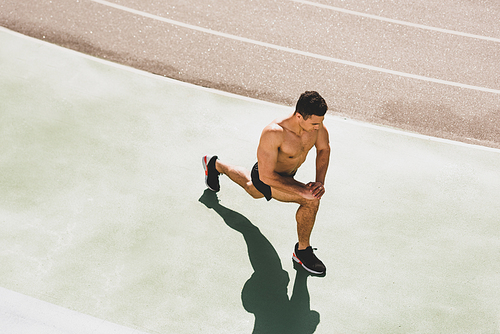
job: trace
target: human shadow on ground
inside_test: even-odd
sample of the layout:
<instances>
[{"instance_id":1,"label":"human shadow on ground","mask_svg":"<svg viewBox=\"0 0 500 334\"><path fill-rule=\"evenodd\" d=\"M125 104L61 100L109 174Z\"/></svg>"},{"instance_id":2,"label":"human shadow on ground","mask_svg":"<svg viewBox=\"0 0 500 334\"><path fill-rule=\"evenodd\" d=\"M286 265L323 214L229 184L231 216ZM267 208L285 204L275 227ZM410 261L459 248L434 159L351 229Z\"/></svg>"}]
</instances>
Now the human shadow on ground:
<instances>
[{"instance_id":1,"label":"human shadow on ground","mask_svg":"<svg viewBox=\"0 0 500 334\"><path fill-rule=\"evenodd\" d=\"M254 224L242 215L221 205L215 193L207 189L201 197L199 201L219 214L228 226L242 234L247 246L249 258L254 272L244 285L241 295L243 307L250 313L254 314L255 320L253 334L262 334L266 333L279 334L283 333L290 334L307 334L314 333L320 321L320 317L318 312L310 310L310 298L307 286L308 273L301 266L293 266L297 270L291 299L288 297L287 288L290 281L288 273L283 268L279 257L273 246Z\"/></svg>"}]
</instances>

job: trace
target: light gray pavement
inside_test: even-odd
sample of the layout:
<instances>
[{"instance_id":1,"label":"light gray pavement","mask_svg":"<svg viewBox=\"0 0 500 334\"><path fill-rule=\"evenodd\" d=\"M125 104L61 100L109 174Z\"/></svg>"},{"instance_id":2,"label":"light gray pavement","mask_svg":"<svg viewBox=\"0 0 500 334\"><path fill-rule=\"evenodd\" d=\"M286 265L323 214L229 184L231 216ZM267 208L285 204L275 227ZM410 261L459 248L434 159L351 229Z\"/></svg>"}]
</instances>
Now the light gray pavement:
<instances>
[{"instance_id":1,"label":"light gray pavement","mask_svg":"<svg viewBox=\"0 0 500 334\"><path fill-rule=\"evenodd\" d=\"M115 1L67 0L48 1L0 0L0 25L31 36L106 59L183 81L291 106L299 94L308 89L318 90L329 101L331 113L369 122L465 142L500 148L500 2L493 0L466 0L418 1L398 0L324 0L315 2L283 0L203 0L148 1L126 0Z\"/></svg>"},{"instance_id":2,"label":"light gray pavement","mask_svg":"<svg viewBox=\"0 0 500 334\"><path fill-rule=\"evenodd\" d=\"M0 163L0 284L3 298L12 291L121 326L150 333L249 333L270 314L276 317L263 328L288 325L292 320L282 310L293 310L294 319L304 320L293 328L299 333L329 333L500 333L500 236L498 214L500 207L498 199L500 151L417 135L329 116L325 122L331 133L332 156L326 186L312 240L318 255L329 268L326 278L306 277L292 268L291 254L295 240L294 205L253 200L228 179L222 178L218 204L205 190L200 156L209 153L218 154L222 160L249 167L253 164L260 131L272 119L290 112L289 108L193 86L99 60L0 29L0 145L3 154ZM311 156L296 177L305 182L314 177L314 160ZM25 333L11 322L12 315L1 313L0 326L9 326L10 333ZM28 305L21 318L28 322L36 316ZM60 333L43 327L46 333ZM77 333L80 327L65 332Z\"/></svg>"},{"instance_id":3,"label":"light gray pavement","mask_svg":"<svg viewBox=\"0 0 500 334\"><path fill-rule=\"evenodd\" d=\"M71 310L0 287L0 332L12 334L84 334L147 334L147 333L109 322Z\"/></svg>"}]
</instances>

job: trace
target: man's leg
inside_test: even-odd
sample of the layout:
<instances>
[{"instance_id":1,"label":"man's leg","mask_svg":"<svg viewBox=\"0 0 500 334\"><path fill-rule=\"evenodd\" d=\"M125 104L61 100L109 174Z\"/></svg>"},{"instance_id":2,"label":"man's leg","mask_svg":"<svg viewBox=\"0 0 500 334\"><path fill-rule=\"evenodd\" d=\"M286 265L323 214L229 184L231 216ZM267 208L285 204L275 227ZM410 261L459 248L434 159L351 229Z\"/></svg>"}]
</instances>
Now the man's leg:
<instances>
[{"instance_id":1,"label":"man's leg","mask_svg":"<svg viewBox=\"0 0 500 334\"><path fill-rule=\"evenodd\" d=\"M251 180L250 173L249 171L242 167L232 165L224 163L219 160L216 160L215 165L216 168L219 173L228 176L231 180L239 185L249 194L254 198L257 199L264 197L262 193L255 188Z\"/></svg>"},{"instance_id":2,"label":"man's leg","mask_svg":"<svg viewBox=\"0 0 500 334\"><path fill-rule=\"evenodd\" d=\"M307 200L298 195L287 193L272 187L272 195L274 199L283 202L291 202L299 204L299 207L296 214L297 230L299 246L299 250L303 250L310 246L310 236L314 225L320 202L319 200Z\"/></svg>"},{"instance_id":3,"label":"man's leg","mask_svg":"<svg viewBox=\"0 0 500 334\"><path fill-rule=\"evenodd\" d=\"M272 196L277 200L283 202L289 202L298 203L299 207L296 214L298 241L300 241L296 244L293 259L304 267L308 271L314 274L320 275L325 274L326 269L323 263L315 256L312 248L310 245L310 238L311 234L319 207L320 199L311 200L307 200L298 195L284 192L274 188L272 188Z\"/></svg>"},{"instance_id":4,"label":"man's leg","mask_svg":"<svg viewBox=\"0 0 500 334\"><path fill-rule=\"evenodd\" d=\"M304 204L300 204L296 214L297 228L298 239L299 245L298 249L301 250L305 249L310 246L310 236L315 223L316 215L318 211L319 207L319 199L314 201L309 201Z\"/></svg>"}]
</instances>

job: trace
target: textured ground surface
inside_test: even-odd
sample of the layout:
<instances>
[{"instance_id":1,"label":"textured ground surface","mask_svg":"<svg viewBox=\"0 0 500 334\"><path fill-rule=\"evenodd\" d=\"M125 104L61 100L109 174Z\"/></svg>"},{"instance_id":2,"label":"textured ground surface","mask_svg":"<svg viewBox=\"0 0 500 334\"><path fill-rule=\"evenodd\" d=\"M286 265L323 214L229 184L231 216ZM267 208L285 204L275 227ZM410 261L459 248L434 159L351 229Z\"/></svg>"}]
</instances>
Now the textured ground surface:
<instances>
[{"instance_id":1,"label":"textured ground surface","mask_svg":"<svg viewBox=\"0 0 500 334\"><path fill-rule=\"evenodd\" d=\"M186 0L162 2L158 1L118 0L111 2L84 0L31 1L19 0L0 0L0 25L16 31L93 55L184 81L291 106L303 90L317 90L327 99L332 113L356 119L450 139L500 148L500 2L492 0L431 1L383 0L362 1L354 0L321 0L316 3L286 0L217 0L202 1Z\"/></svg>"},{"instance_id":2,"label":"textured ground surface","mask_svg":"<svg viewBox=\"0 0 500 334\"><path fill-rule=\"evenodd\" d=\"M498 226L498 195L500 155L498 150L418 136L328 116L325 122L331 133L332 155L326 187L312 241L329 270L325 278L308 277L292 268L291 253L296 240L294 217L296 205L252 200L244 191L223 177L218 201L214 194L205 190L200 156L214 152L224 160L248 167L252 166L261 129L272 119L290 112L290 108L215 92L102 61L1 29L0 34L0 146L2 153L0 166L0 332L13 334L30 333L62 334L97 333L218 333L500 333L500 236ZM314 178L314 160L311 156L296 177L306 182Z\"/></svg>"}]
</instances>

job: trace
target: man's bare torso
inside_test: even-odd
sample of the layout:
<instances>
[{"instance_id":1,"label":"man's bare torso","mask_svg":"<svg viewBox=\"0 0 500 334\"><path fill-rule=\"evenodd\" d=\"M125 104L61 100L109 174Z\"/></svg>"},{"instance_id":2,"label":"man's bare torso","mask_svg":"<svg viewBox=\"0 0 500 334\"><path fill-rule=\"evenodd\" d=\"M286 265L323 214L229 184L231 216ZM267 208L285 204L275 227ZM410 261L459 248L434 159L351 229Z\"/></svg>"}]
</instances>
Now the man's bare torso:
<instances>
[{"instance_id":1,"label":"man's bare torso","mask_svg":"<svg viewBox=\"0 0 500 334\"><path fill-rule=\"evenodd\" d=\"M278 149L278 158L274 171L283 176L294 175L297 170L305 161L308 153L315 144L318 137L318 131L303 132L299 135L289 129L286 119L279 119L274 121L270 125L282 128L283 140L281 145Z\"/></svg>"}]
</instances>

